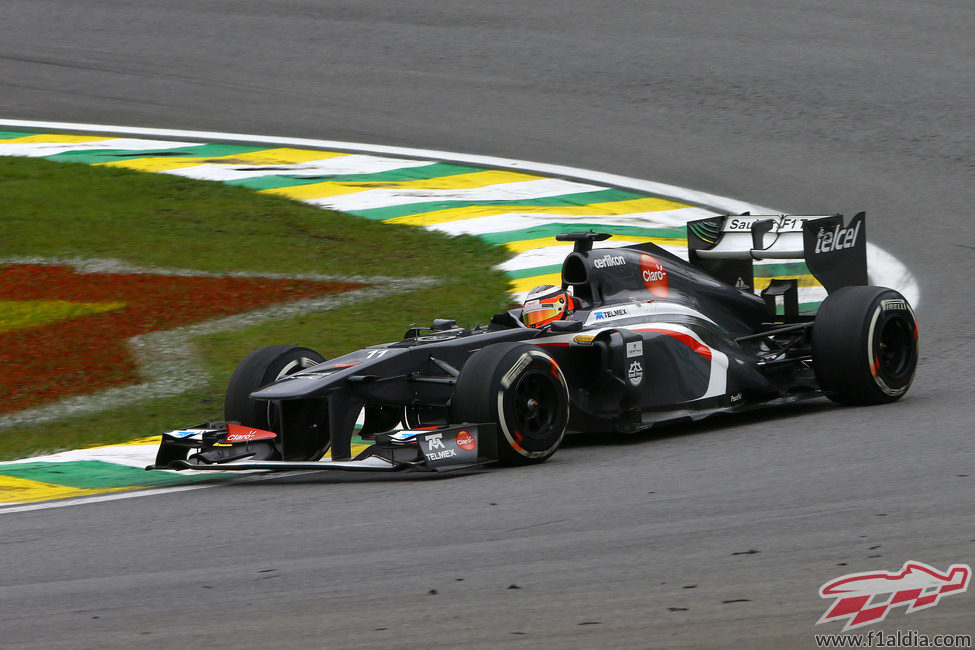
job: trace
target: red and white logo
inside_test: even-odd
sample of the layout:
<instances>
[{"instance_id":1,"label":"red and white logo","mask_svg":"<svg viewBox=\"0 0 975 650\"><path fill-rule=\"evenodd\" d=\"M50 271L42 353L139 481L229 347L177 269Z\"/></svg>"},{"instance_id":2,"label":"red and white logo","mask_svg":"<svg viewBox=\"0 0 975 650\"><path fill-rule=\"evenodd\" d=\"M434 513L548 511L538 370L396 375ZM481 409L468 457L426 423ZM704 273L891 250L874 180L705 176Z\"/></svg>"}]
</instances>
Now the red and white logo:
<instances>
[{"instance_id":1,"label":"red and white logo","mask_svg":"<svg viewBox=\"0 0 975 650\"><path fill-rule=\"evenodd\" d=\"M237 443L258 440L272 439L277 437L277 433L231 423L228 426L228 434L223 442L230 443Z\"/></svg>"},{"instance_id":2,"label":"red and white logo","mask_svg":"<svg viewBox=\"0 0 975 650\"><path fill-rule=\"evenodd\" d=\"M641 253L641 276L647 290L654 295L661 297L667 297L669 293L669 276L667 270L660 262L650 255Z\"/></svg>"},{"instance_id":3,"label":"red and white logo","mask_svg":"<svg viewBox=\"0 0 975 650\"><path fill-rule=\"evenodd\" d=\"M474 450L476 447L476 440L467 430L461 430L456 437L456 444L462 449L468 451Z\"/></svg>"},{"instance_id":4,"label":"red and white logo","mask_svg":"<svg viewBox=\"0 0 975 650\"><path fill-rule=\"evenodd\" d=\"M892 607L904 605L907 613L935 606L943 596L963 593L967 590L971 575L971 567L966 564L951 565L944 573L921 562L907 561L899 572L867 572L843 575L826 583L819 589L819 595L826 599L833 598L837 599L816 624L846 620L844 631L883 621Z\"/></svg>"}]
</instances>

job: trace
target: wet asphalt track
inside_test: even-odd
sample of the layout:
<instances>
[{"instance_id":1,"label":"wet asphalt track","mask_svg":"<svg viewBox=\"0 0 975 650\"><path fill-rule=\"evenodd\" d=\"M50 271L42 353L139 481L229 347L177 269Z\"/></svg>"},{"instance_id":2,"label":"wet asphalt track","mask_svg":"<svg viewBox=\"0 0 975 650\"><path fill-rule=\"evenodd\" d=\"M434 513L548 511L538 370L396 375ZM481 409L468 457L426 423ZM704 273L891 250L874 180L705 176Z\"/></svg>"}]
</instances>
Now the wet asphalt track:
<instances>
[{"instance_id":1,"label":"wet asphalt track","mask_svg":"<svg viewBox=\"0 0 975 650\"><path fill-rule=\"evenodd\" d=\"M796 212L869 211L871 240L903 260L921 280L922 362L915 386L903 402L880 408L840 409L822 400L799 408L629 439L575 441L538 468L486 472L445 480L367 480L319 475L5 516L0 521L0 645L16 647L243 645L320 647L500 645L549 646L812 646L814 632L838 631L839 625L813 626L828 604L817 596L820 584L845 572L900 568L904 561L975 564L973 398L975 136L975 8L968 0L860 2L813 10L788 1L563 3L383 1L329 2L39 0L0 4L0 117L204 129L407 145L566 164L668 182ZM927 633L975 632L975 594L965 593L915 615L892 611L882 629L916 629Z\"/></svg>"}]
</instances>

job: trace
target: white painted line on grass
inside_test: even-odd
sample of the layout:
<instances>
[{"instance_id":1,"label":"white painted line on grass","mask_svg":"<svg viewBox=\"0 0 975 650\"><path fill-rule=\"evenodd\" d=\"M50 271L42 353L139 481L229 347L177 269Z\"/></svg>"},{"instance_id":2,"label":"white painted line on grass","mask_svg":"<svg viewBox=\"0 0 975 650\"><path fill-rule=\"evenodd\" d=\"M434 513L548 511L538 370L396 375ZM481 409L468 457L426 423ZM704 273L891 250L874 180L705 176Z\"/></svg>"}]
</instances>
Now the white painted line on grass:
<instances>
[{"instance_id":1,"label":"white painted line on grass","mask_svg":"<svg viewBox=\"0 0 975 650\"><path fill-rule=\"evenodd\" d=\"M262 277L325 281L355 281L368 283L374 286L326 296L285 303L163 331L150 332L130 338L127 343L139 366L140 383L67 398L45 405L0 415L0 430L16 426L30 426L75 415L102 411L151 399L173 396L206 384L210 377L199 361L193 339L212 333L234 330L264 322L297 316L304 313L333 309L354 302L423 288L435 284L431 278L404 278L318 275L314 274L296 275L244 273L217 274L185 269L156 269L132 266L117 260L61 260L57 258L29 257L0 258L0 263L37 264L53 264L70 266L83 273L148 273L160 275L201 277Z\"/></svg>"}]
</instances>

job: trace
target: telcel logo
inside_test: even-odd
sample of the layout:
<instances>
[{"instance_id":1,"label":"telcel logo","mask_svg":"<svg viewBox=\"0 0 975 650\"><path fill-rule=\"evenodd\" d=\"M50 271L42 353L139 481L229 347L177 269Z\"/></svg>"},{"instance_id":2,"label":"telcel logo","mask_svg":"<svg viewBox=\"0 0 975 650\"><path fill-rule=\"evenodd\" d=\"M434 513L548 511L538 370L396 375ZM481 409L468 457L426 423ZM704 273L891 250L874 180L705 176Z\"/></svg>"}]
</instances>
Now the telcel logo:
<instances>
[{"instance_id":1,"label":"telcel logo","mask_svg":"<svg viewBox=\"0 0 975 650\"><path fill-rule=\"evenodd\" d=\"M825 229L821 228L817 236L817 241L815 249L815 253L825 253L837 250L854 247L857 241L860 228L863 222L860 219L853 228L844 228L839 225L835 226L833 231L828 231Z\"/></svg>"}]
</instances>

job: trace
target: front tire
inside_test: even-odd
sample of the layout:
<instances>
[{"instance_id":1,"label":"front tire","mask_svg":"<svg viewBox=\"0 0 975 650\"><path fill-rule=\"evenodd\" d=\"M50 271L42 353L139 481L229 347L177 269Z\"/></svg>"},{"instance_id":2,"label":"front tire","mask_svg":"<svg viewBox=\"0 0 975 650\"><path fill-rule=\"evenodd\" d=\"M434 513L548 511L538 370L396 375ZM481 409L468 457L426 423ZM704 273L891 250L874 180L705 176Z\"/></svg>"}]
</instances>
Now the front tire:
<instances>
[{"instance_id":1,"label":"front tire","mask_svg":"<svg viewBox=\"0 0 975 650\"><path fill-rule=\"evenodd\" d=\"M461 368L451 405L453 422L493 422L498 424L498 461L504 465L523 465L543 462L555 453L563 440L569 417L569 396L566 380L557 363L547 354L535 346L521 343L505 343L490 346L474 353Z\"/></svg>"},{"instance_id":2,"label":"front tire","mask_svg":"<svg viewBox=\"0 0 975 650\"><path fill-rule=\"evenodd\" d=\"M286 376L324 362L325 358L316 352L307 348L288 345L274 345L257 349L246 356L238 366L231 377L225 395L224 416L226 421L236 421L243 425L266 430L274 430L276 418L271 403L251 399L250 394L258 389Z\"/></svg>"},{"instance_id":3,"label":"front tire","mask_svg":"<svg viewBox=\"0 0 975 650\"><path fill-rule=\"evenodd\" d=\"M894 402L905 394L913 381L918 358L917 322L909 303L899 292L888 288L869 286L844 287L829 295L819 308L812 329L812 346L814 367L817 379L826 396L839 404L860 405Z\"/></svg>"}]
</instances>

